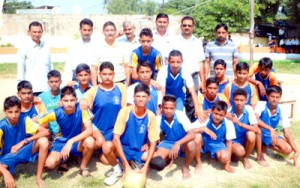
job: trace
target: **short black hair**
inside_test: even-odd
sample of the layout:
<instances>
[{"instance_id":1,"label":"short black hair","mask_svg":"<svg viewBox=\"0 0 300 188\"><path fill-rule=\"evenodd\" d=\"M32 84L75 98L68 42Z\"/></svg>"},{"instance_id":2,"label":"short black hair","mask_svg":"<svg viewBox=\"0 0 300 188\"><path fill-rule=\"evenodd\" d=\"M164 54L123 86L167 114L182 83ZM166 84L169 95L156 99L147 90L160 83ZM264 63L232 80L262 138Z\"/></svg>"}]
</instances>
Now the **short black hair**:
<instances>
[{"instance_id":1,"label":"short black hair","mask_svg":"<svg viewBox=\"0 0 300 188\"><path fill-rule=\"evenodd\" d=\"M217 65L221 65L226 69L227 64L226 63L223 59L219 59L215 61L214 64L214 69Z\"/></svg>"},{"instance_id":2,"label":"short black hair","mask_svg":"<svg viewBox=\"0 0 300 188\"><path fill-rule=\"evenodd\" d=\"M109 26L113 26L116 31L116 27L114 23L115 22L109 21L108 21L103 24L103 29L104 31L106 27Z\"/></svg>"},{"instance_id":3,"label":"short black hair","mask_svg":"<svg viewBox=\"0 0 300 188\"><path fill-rule=\"evenodd\" d=\"M258 66L260 67L264 66L266 68L272 69L273 64L272 60L268 57L263 57L265 58L260 59Z\"/></svg>"},{"instance_id":4,"label":"short black hair","mask_svg":"<svg viewBox=\"0 0 300 188\"><path fill-rule=\"evenodd\" d=\"M81 20L79 24L79 25L81 29L83 25L88 25L92 27L93 29L93 23L91 19L85 18L82 20Z\"/></svg>"},{"instance_id":5,"label":"short black hair","mask_svg":"<svg viewBox=\"0 0 300 188\"><path fill-rule=\"evenodd\" d=\"M66 86L62 88L61 93L61 100L64 96L69 95L71 95L75 97L76 98L77 98L76 95L75 89L71 86Z\"/></svg>"},{"instance_id":6,"label":"short black hair","mask_svg":"<svg viewBox=\"0 0 300 188\"><path fill-rule=\"evenodd\" d=\"M153 34L151 30L152 29L147 28L143 28L140 33L139 35L140 39L142 36L147 36L151 38L153 38Z\"/></svg>"},{"instance_id":7,"label":"short black hair","mask_svg":"<svg viewBox=\"0 0 300 188\"><path fill-rule=\"evenodd\" d=\"M25 80L21 81L20 81L17 86L17 90L18 92L22 89L28 89L32 90L32 85L29 81Z\"/></svg>"},{"instance_id":8,"label":"short black hair","mask_svg":"<svg viewBox=\"0 0 300 188\"><path fill-rule=\"evenodd\" d=\"M178 50L172 50L169 54L169 59L173 56L178 57L179 55L182 59L182 53Z\"/></svg>"},{"instance_id":9,"label":"short black hair","mask_svg":"<svg viewBox=\"0 0 300 188\"><path fill-rule=\"evenodd\" d=\"M19 108L21 108L21 102L19 98L15 96L10 96L6 98L5 99L3 107L4 111L5 111L12 107L17 106Z\"/></svg>"},{"instance_id":10,"label":"short black hair","mask_svg":"<svg viewBox=\"0 0 300 188\"><path fill-rule=\"evenodd\" d=\"M52 71L48 72L47 76L48 80L53 77L61 79L61 73L57 70L50 70Z\"/></svg>"},{"instance_id":11,"label":"short black hair","mask_svg":"<svg viewBox=\"0 0 300 188\"><path fill-rule=\"evenodd\" d=\"M181 20L181 24L182 24L184 20L191 20L193 25L194 25L194 18L190 16L184 16Z\"/></svg>"},{"instance_id":12,"label":"short black hair","mask_svg":"<svg viewBox=\"0 0 300 188\"><path fill-rule=\"evenodd\" d=\"M149 97L150 95L150 90L149 86L148 86L144 84L141 83L137 85L134 90L134 95L139 92L145 92Z\"/></svg>"},{"instance_id":13,"label":"short black hair","mask_svg":"<svg viewBox=\"0 0 300 188\"><path fill-rule=\"evenodd\" d=\"M149 61L147 60L145 61L141 61L143 62L138 63L137 68L137 73L141 67L147 67L151 69L151 65Z\"/></svg>"},{"instance_id":14,"label":"short black hair","mask_svg":"<svg viewBox=\"0 0 300 188\"><path fill-rule=\"evenodd\" d=\"M114 66L111 62L107 61L104 62L103 61L99 67L99 69L100 73L103 69L109 69L113 71L114 71Z\"/></svg>"},{"instance_id":15,"label":"short black hair","mask_svg":"<svg viewBox=\"0 0 300 188\"><path fill-rule=\"evenodd\" d=\"M217 101L215 102L214 103L212 109L212 110L217 109L219 111L223 111L227 112L228 106L226 102L222 101Z\"/></svg>"},{"instance_id":16,"label":"short black hair","mask_svg":"<svg viewBox=\"0 0 300 188\"><path fill-rule=\"evenodd\" d=\"M224 28L224 31L225 29L228 33L228 26L224 23L220 23L216 26L215 31L216 31L220 28Z\"/></svg>"},{"instance_id":17,"label":"short black hair","mask_svg":"<svg viewBox=\"0 0 300 188\"><path fill-rule=\"evenodd\" d=\"M159 18L167 18L168 21L169 19L169 18L167 14L163 13L158 13L160 14L157 14L156 18L156 22Z\"/></svg>"},{"instance_id":18,"label":"short black hair","mask_svg":"<svg viewBox=\"0 0 300 188\"><path fill-rule=\"evenodd\" d=\"M170 94L166 94L163 98L162 103L163 106L164 104L164 103L168 102L172 102L176 104L176 97L175 96Z\"/></svg>"},{"instance_id":19,"label":"short black hair","mask_svg":"<svg viewBox=\"0 0 300 188\"><path fill-rule=\"evenodd\" d=\"M83 71L90 73L91 71L89 65L88 65L84 63L79 63L81 64L78 64L75 70L75 73L78 74L82 72Z\"/></svg>"},{"instance_id":20,"label":"short black hair","mask_svg":"<svg viewBox=\"0 0 300 188\"><path fill-rule=\"evenodd\" d=\"M42 31L43 29L43 27L41 23L37 21L34 21L30 23L28 28L30 31L31 27L35 26L40 27L41 27Z\"/></svg>"},{"instance_id":21,"label":"short black hair","mask_svg":"<svg viewBox=\"0 0 300 188\"><path fill-rule=\"evenodd\" d=\"M217 84L217 86L219 86L219 82L217 78L215 77L209 77L206 81L206 87L207 87L211 84Z\"/></svg>"},{"instance_id":22,"label":"short black hair","mask_svg":"<svg viewBox=\"0 0 300 188\"><path fill-rule=\"evenodd\" d=\"M267 90L267 92L266 90L267 95L269 95L274 92L275 93L280 93L278 94L282 95L282 91L281 87L280 87L276 85L272 85L274 86L270 86Z\"/></svg>"},{"instance_id":23,"label":"short black hair","mask_svg":"<svg viewBox=\"0 0 300 188\"><path fill-rule=\"evenodd\" d=\"M247 70L249 73L249 67L248 63L244 62L239 62L236 66L236 71Z\"/></svg>"},{"instance_id":24,"label":"short black hair","mask_svg":"<svg viewBox=\"0 0 300 188\"><path fill-rule=\"evenodd\" d=\"M245 96L247 99L248 94L246 90L241 88L236 88L238 89L234 90L233 94L233 98L236 96L241 95Z\"/></svg>"}]
</instances>

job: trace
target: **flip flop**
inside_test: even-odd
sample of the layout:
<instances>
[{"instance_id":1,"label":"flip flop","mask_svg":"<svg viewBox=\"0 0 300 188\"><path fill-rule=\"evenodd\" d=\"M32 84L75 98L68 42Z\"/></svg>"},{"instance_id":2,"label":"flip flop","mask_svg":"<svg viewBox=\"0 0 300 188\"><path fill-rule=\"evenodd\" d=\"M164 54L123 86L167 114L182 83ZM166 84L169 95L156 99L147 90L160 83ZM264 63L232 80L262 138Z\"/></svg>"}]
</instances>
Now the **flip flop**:
<instances>
[{"instance_id":1,"label":"flip flop","mask_svg":"<svg viewBox=\"0 0 300 188\"><path fill-rule=\"evenodd\" d=\"M90 177L91 175L89 171L89 168L84 168L79 170L79 174L84 177ZM83 174L83 172L88 172L85 174Z\"/></svg>"}]
</instances>

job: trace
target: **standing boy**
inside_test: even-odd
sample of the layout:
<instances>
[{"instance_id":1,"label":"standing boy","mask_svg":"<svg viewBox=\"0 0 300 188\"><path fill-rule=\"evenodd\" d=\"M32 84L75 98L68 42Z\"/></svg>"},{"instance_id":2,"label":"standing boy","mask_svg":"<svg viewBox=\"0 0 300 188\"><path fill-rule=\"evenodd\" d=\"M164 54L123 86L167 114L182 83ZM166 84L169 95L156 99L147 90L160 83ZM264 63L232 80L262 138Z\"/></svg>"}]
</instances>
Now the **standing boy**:
<instances>
[{"instance_id":1,"label":"standing boy","mask_svg":"<svg viewBox=\"0 0 300 188\"><path fill-rule=\"evenodd\" d=\"M219 86L218 93L224 93L224 90L226 86L230 81L228 77L225 75L226 69L227 64L226 63L224 60L220 59L219 59L214 62L214 70L215 76L218 80L219 84L218 84Z\"/></svg>"}]
</instances>

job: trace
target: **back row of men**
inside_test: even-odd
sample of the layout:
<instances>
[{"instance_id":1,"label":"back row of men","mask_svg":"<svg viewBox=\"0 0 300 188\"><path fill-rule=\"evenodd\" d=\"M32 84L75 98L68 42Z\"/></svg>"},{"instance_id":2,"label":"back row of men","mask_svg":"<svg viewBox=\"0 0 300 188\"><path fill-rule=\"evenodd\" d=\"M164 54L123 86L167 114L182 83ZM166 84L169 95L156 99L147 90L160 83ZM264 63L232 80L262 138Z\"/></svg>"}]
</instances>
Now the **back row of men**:
<instances>
[{"instance_id":1,"label":"back row of men","mask_svg":"<svg viewBox=\"0 0 300 188\"><path fill-rule=\"evenodd\" d=\"M276 85L275 74L272 70L272 62L270 58L263 58L249 69L249 64L242 62L238 63L235 68L235 79L231 81L225 76L226 64L224 60L220 59L213 63L216 77L211 77L206 80L204 94L197 94L190 74L183 65L183 56L180 51L174 50L169 53L168 63L159 70L156 80L152 79L152 67L150 61L144 61L137 64L136 71L138 82L126 88L125 84L114 81L116 67L110 62L102 62L97 72L101 82L95 86L89 86L91 71L87 64L79 64L75 70L78 83L71 83L60 90L61 74L55 70L48 72L48 83L51 89L39 95L43 103L33 98L32 86L29 81L22 80L17 86L19 99L14 96L6 98L4 105L4 109L6 116L0 123L0 131L2 147L2 154L0 158L0 170L7 186L14 187L15 183L12 174L16 165L23 162L33 162L39 152L36 181L38 186L42 187L42 168L54 169L58 164L60 172L67 170L67 160L71 155L82 156L82 160L79 171L82 176L89 176L88 163L94 151L98 152L100 161L105 164L111 165L112 169L106 173L105 185L111 185L135 169L146 177L149 166L158 170L164 169L167 164L171 164L181 152L185 153L185 163L182 169L183 179L191 178L190 168L191 162L196 159L195 174L201 174L202 169L201 160L201 153L209 152L212 158L217 158L223 165L223 169L229 172L235 172L230 164L232 160L242 159L243 164L246 169L252 168L249 157L255 147L257 154L256 161L263 166L268 165L263 156L264 147L268 147L285 155L294 152L292 157L295 166L298 156L298 150L289 132L289 121L283 110L278 104L282 94L281 88ZM275 130L281 120L283 126L284 138L278 136ZM44 102L49 112L45 113ZM249 73L254 75L255 79L249 77ZM261 96L259 102L257 87ZM80 98L80 104L75 102ZM123 165L123 171L120 165L121 161ZM191 101L187 101L190 94Z\"/></svg>"}]
</instances>

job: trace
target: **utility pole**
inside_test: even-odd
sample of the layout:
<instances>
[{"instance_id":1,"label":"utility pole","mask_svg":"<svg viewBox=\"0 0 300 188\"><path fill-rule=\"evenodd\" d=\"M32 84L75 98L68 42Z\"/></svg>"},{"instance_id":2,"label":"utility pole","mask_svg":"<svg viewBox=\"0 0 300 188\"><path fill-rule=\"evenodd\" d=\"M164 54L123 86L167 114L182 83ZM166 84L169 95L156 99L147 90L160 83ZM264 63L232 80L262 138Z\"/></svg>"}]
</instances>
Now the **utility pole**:
<instances>
[{"instance_id":1,"label":"utility pole","mask_svg":"<svg viewBox=\"0 0 300 188\"><path fill-rule=\"evenodd\" d=\"M253 62L254 45L254 34L255 30L254 28L255 24L254 19L254 0L249 0L250 4L250 29L249 33L250 43L250 64L254 63Z\"/></svg>"},{"instance_id":2,"label":"utility pole","mask_svg":"<svg viewBox=\"0 0 300 188\"><path fill-rule=\"evenodd\" d=\"M164 13L164 0L162 0L162 13Z\"/></svg>"}]
</instances>

